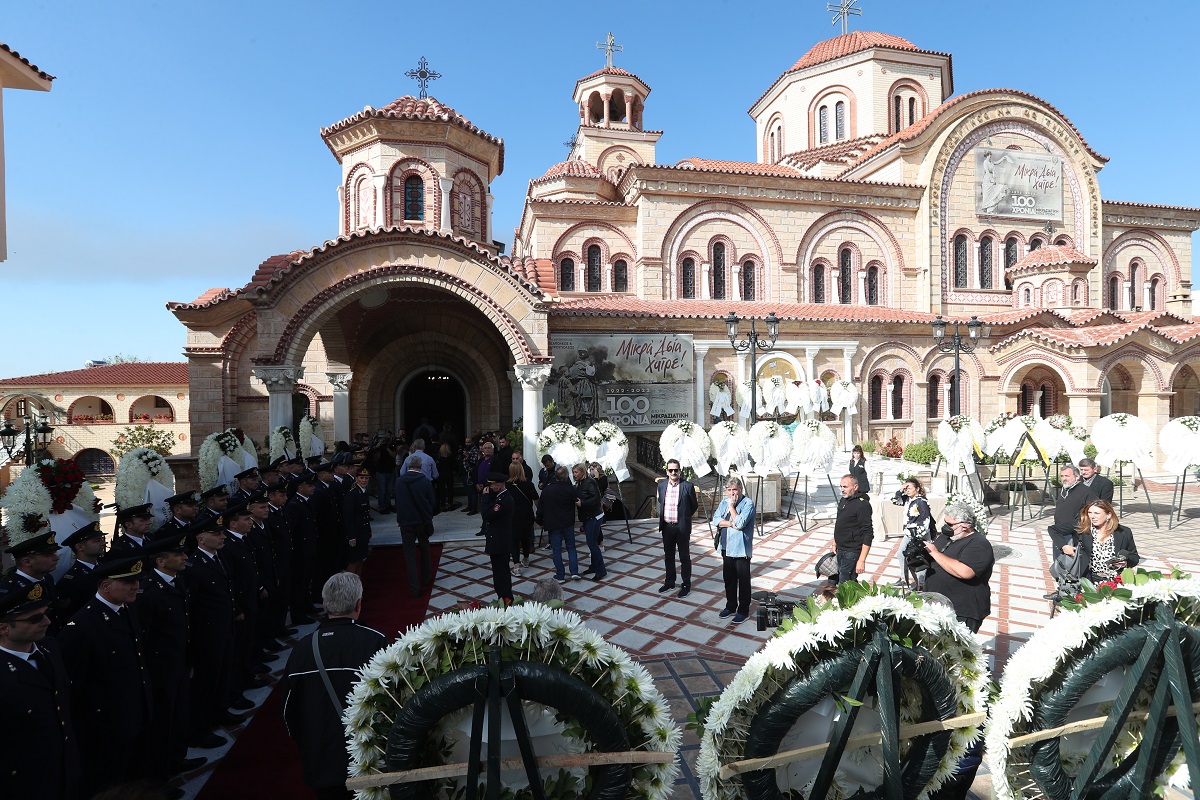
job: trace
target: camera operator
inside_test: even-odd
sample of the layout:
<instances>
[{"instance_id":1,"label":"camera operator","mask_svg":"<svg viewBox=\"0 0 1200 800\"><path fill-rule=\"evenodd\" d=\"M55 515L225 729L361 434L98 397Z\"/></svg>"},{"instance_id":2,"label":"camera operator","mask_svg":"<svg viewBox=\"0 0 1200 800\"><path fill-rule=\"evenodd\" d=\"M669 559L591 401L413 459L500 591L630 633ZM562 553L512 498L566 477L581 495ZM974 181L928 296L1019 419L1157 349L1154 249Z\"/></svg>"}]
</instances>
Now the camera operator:
<instances>
[{"instance_id":1,"label":"camera operator","mask_svg":"<svg viewBox=\"0 0 1200 800\"><path fill-rule=\"evenodd\" d=\"M924 555L923 542L930 538L931 528L931 512L924 487L917 478L908 478L892 500L895 504L904 506L904 530L906 541L898 554L901 570L901 578L895 585L918 588L927 560ZM921 569L915 569L910 564L909 553L914 547L921 548L916 551Z\"/></svg>"},{"instance_id":2,"label":"camera operator","mask_svg":"<svg viewBox=\"0 0 1200 800\"><path fill-rule=\"evenodd\" d=\"M925 591L941 593L952 601L958 619L974 633L978 632L983 620L990 615L990 579L995 559L991 543L976 530L977 522L973 511L965 505L955 504L946 510L945 516L952 529L951 536L939 535L936 540L925 543L925 549L932 562L925 578Z\"/></svg>"}]
</instances>

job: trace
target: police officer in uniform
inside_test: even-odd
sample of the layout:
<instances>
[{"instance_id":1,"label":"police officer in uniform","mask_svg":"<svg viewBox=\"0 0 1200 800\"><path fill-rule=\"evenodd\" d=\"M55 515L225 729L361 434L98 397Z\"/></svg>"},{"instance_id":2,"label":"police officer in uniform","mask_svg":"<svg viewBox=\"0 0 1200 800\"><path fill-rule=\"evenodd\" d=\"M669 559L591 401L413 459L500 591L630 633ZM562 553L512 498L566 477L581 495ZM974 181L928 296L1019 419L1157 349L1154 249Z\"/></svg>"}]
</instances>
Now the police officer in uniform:
<instances>
[{"instance_id":1,"label":"police officer in uniform","mask_svg":"<svg viewBox=\"0 0 1200 800\"><path fill-rule=\"evenodd\" d=\"M165 503L169 510L170 515L162 527L161 533L168 531L187 531L189 527L196 519L199 508L199 502L195 492L187 491L168 498Z\"/></svg>"},{"instance_id":2,"label":"police officer in uniform","mask_svg":"<svg viewBox=\"0 0 1200 800\"><path fill-rule=\"evenodd\" d=\"M367 467L359 467L356 472L354 485L345 493L342 503L342 527L346 550L347 570L356 574L361 574L362 563L368 555L371 536L370 507L367 491L373 474Z\"/></svg>"},{"instance_id":3,"label":"police officer in uniform","mask_svg":"<svg viewBox=\"0 0 1200 800\"><path fill-rule=\"evenodd\" d=\"M69 678L73 722L81 743L83 796L88 797L108 787L147 776L144 759L152 710L150 681L145 662L140 625L131 607L137 597L143 564L141 557L109 559L96 567L97 593L72 619L58 636Z\"/></svg>"},{"instance_id":4,"label":"police officer in uniform","mask_svg":"<svg viewBox=\"0 0 1200 800\"><path fill-rule=\"evenodd\" d=\"M272 549L271 536L267 526L270 516L270 506L265 491L259 490L247 501L246 507L251 517L251 528L246 537L253 555L255 566L262 589L260 593L255 635L260 656L267 652L277 652L285 646L275 640L275 605L279 589Z\"/></svg>"},{"instance_id":5,"label":"police officer in uniform","mask_svg":"<svg viewBox=\"0 0 1200 800\"><path fill-rule=\"evenodd\" d=\"M293 625L303 625L313 621L309 613L313 610L310 591L313 574L313 563L318 532L315 512L311 500L314 489L314 480L300 475L296 481L295 492L284 507L284 513L292 534L291 589L290 608Z\"/></svg>"},{"instance_id":6,"label":"police officer in uniform","mask_svg":"<svg viewBox=\"0 0 1200 800\"><path fill-rule=\"evenodd\" d=\"M96 590L96 579L93 574L94 569L104 554L105 535L98 522L91 522L79 529L63 540L62 545L69 548L73 551L75 559L72 565L56 584L57 598L55 612L57 618L65 622L70 620L78 610L92 598Z\"/></svg>"},{"instance_id":7,"label":"police officer in uniform","mask_svg":"<svg viewBox=\"0 0 1200 800\"><path fill-rule=\"evenodd\" d=\"M514 502L508 491L507 474L499 472L490 472L486 475L489 485L481 497L480 512L486 525L485 551L490 558L494 588L499 598L509 604L513 601L511 575L508 562L512 545L512 521Z\"/></svg>"},{"instance_id":8,"label":"police officer in uniform","mask_svg":"<svg viewBox=\"0 0 1200 800\"><path fill-rule=\"evenodd\" d=\"M47 526L44 530L22 541L8 546L7 551L15 560L15 569L0 580L0 595L5 595L11 592L31 588L35 585L42 586L43 596L51 606L51 635L67 620L60 620L53 614L53 606L57 598L55 582L51 574L57 565L59 558L59 546L55 540L55 533Z\"/></svg>"},{"instance_id":9,"label":"police officer in uniform","mask_svg":"<svg viewBox=\"0 0 1200 800\"><path fill-rule=\"evenodd\" d=\"M260 482L260 477L257 468L253 467L238 473L234 476L238 483L238 488L231 498L231 502L239 503L243 503L259 490Z\"/></svg>"},{"instance_id":10,"label":"police officer in uniform","mask_svg":"<svg viewBox=\"0 0 1200 800\"><path fill-rule=\"evenodd\" d=\"M272 560L278 591L270 603L272 635L280 637L296 633L296 629L287 627L286 620L290 602L291 582L292 538L291 530L283 510L287 501L287 484L281 481L267 486L268 514L266 524L271 543Z\"/></svg>"},{"instance_id":11,"label":"police officer in uniform","mask_svg":"<svg viewBox=\"0 0 1200 800\"><path fill-rule=\"evenodd\" d=\"M201 493L200 498L202 504L193 522L203 520L214 519L224 513L228 507L230 502L228 487L224 484L219 484Z\"/></svg>"},{"instance_id":12,"label":"police officer in uniform","mask_svg":"<svg viewBox=\"0 0 1200 800\"><path fill-rule=\"evenodd\" d=\"M229 574L239 614L235 616L234 633L234 672L231 682L231 704L236 708L243 707L242 691L267 686L267 681L256 678L256 674L267 670L260 668L257 627L260 599L265 599L266 588L259 577L252 547L247 537L253 526L252 515L243 501L227 510L224 517L226 539L220 555Z\"/></svg>"},{"instance_id":13,"label":"police officer in uniform","mask_svg":"<svg viewBox=\"0 0 1200 800\"><path fill-rule=\"evenodd\" d=\"M129 557L142 551L153 523L153 515L150 511L150 504L143 504L123 509L119 509L116 516L117 532L109 551L111 558Z\"/></svg>"},{"instance_id":14,"label":"police officer in uniform","mask_svg":"<svg viewBox=\"0 0 1200 800\"><path fill-rule=\"evenodd\" d=\"M36 798L40 800L73 800L78 796L79 754L70 712L69 679L56 642L47 637L49 603L41 584L34 584L0 595L0 788L5 798Z\"/></svg>"}]
</instances>

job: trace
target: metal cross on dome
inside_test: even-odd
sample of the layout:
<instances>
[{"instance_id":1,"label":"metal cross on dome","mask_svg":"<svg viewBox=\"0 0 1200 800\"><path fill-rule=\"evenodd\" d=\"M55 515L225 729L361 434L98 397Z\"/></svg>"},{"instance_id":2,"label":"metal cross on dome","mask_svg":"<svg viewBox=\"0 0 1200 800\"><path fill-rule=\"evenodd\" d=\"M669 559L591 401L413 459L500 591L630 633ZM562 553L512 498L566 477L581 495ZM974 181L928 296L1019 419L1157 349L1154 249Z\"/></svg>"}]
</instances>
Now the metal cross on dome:
<instances>
[{"instance_id":1,"label":"metal cross on dome","mask_svg":"<svg viewBox=\"0 0 1200 800\"><path fill-rule=\"evenodd\" d=\"M854 7L858 0L840 0L840 3L827 3L827 12L834 12L833 23L835 26L840 20L843 36L849 33L849 16L862 16L862 10Z\"/></svg>"},{"instance_id":2,"label":"metal cross on dome","mask_svg":"<svg viewBox=\"0 0 1200 800\"><path fill-rule=\"evenodd\" d=\"M613 68L613 59L612 57L614 52L623 52L623 46L616 43L613 33L609 32L606 35L606 39L604 43L596 42L596 49L601 49L606 51L606 68L609 69Z\"/></svg>"},{"instance_id":3,"label":"metal cross on dome","mask_svg":"<svg viewBox=\"0 0 1200 800\"><path fill-rule=\"evenodd\" d=\"M405 73L406 76L414 79L418 82L419 90L419 98L423 99L428 97L428 85L430 81L438 79L443 76L429 67L426 57L422 56L416 68L410 70Z\"/></svg>"}]
</instances>

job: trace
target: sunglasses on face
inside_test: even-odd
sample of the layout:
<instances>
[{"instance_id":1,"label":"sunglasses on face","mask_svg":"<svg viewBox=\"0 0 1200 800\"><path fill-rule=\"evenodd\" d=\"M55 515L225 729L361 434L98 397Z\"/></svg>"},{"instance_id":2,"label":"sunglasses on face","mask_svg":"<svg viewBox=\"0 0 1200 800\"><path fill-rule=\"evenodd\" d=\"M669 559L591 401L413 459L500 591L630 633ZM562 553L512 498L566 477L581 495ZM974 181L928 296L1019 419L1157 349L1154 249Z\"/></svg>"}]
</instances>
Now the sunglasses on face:
<instances>
[{"instance_id":1,"label":"sunglasses on face","mask_svg":"<svg viewBox=\"0 0 1200 800\"><path fill-rule=\"evenodd\" d=\"M14 622L33 624L37 624L41 622L49 616L48 610L46 611L40 612L29 617L11 620Z\"/></svg>"},{"instance_id":2,"label":"sunglasses on face","mask_svg":"<svg viewBox=\"0 0 1200 800\"><path fill-rule=\"evenodd\" d=\"M679 473L681 471L678 469L668 469L665 471L669 474Z\"/></svg>"}]
</instances>

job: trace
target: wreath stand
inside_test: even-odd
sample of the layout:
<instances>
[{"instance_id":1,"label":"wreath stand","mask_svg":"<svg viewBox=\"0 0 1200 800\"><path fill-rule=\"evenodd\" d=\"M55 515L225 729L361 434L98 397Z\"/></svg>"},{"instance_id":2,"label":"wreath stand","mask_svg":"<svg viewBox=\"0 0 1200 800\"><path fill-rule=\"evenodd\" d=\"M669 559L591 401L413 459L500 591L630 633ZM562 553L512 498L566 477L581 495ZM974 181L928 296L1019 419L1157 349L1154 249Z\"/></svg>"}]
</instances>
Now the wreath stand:
<instances>
[{"instance_id":1,"label":"wreath stand","mask_svg":"<svg viewBox=\"0 0 1200 800\"><path fill-rule=\"evenodd\" d=\"M1185 523L1182 515L1183 507L1184 492L1186 488L1186 479L1190 468L1176 478L1172 496L1172 503L1168 520L1168 530L1172 530L1177 527Z\"/></svg>"},{"instance_id":2,"label":"wreath stand","mask_svg":"<svg viewBox=\"0 0 1200 800\"><path fill-rule=\"evenodd\" d=\"M631 529L629 509L624 500L620 479L616 476L615 472L610 470L615 483L616 492L621 505L622 513L625 519L625 523L630 544L633 543L632 531Z\"/></svg>"},{"instance_id":3,"label":"wreath stand","mask_svg":"<svg viewBox=\"0 0 1200 800\"><path fill-rule=\"evenodd\" d=\"M592 794L607 796L625 795L630 784L633 764L669 763L677 757L673 752L609 749L591 753L538 756L534 753L521 701L547 702L547 697L525 698L517 679L549 683L554 677L540 665L526 662L503 663L500 647L492 646L487 665L442 676L422 689L429 695L442 683L442 688L454 692L457 697L470 696L474 699L468 761L463 763L404 769L346 779L346 788L353 790L390 786L392 798L429 798L431 787L416 784L434 780L466 776L465 800L477 800L480 769L486 767L485 800L500 800L502 789L501 772L523 768L529 783L528 789L534 800L547 800L539 769L581 767L609 767L600 773L593 785ZM388 737L388 766L393 770L399 761L419 759L421 747L403 747L414 744L411 740L395 745L407 707L402 709ZM507 706L521 758L501 760L502 726L501 699ZM417 724L436 724L442 714L454 712L453 702L439 704L435 701L427 704L432 712L416 720ZM630 746L624 735L616 736L605 727L599 747ZM485 713L488 730L486 762L481 762ZM555 684L541 693L562 692L562 687ZM609 720L588 720L603 728ZM596 695L604 707L603 697ZM566 674L554 668L553 673Z\"/></svg>"},{"instance_id":4,"label":"wreath stand","mask_svg":"<svg viewBox=\"0 0 1200 800\"><path fill-rule=\"evenodd\" d=\"M1036 515L1029 519L1040 519L1043 511L1045 498L1050 486L1050 478L1046 454L1026 430L1013 448L1014 460L1021 455L1026 442L1031 446L1037 455L1043 474L1042 502ZM1025 459L1016 464L1014 480L1019 487L1020 498L1019 503L1014 503L1010 493L1010 528L1014 522L1018 504L1021 510L1021 521L1026 521L1026 513L1030 508L1031 504L1029 500L1026 484L1030 468L1025 466Z\"/></svg>"},{"instance_id":5,"label":"wreath stand","mask_svg":"<svg viewBox=\"0 0 1200 800\"><path fill-rule=\"evenodd\" d=\"M1148 491L1147 485L1140 468L1135 465L1138 479L1141 483L1143 491L1145 495L1149 509L1157 529L1161 529L1159 522L1158 516L1153 507ZM1124 475L1123 468L1126 461L1118 461L1117 465L1118 469L1118 478L1120 482L1118 489L1118 512L1119 516L1123 516L1124 483ZM1111 469L1110 467L1107 474L1111 475Z\"/></svg>"},{"instance_id":6,"label":"wreath stand","mask_svg":"<svg viewBox=\"0 0 1200 800\"><path fill-rule=\"evenodd\" d=\"M987 492L981 477L977 471L966 475L966 482L971 494L982 502L990 513L992 509L991 505L987 498ZM949 464L939 451L937 460L933 466L933 477L937 476L943 463L947 465L947 496L959 491L962 473L956 473L952 475L949 471ZM976 482L978 486L978 493L976 489Z\"/></svg>"}]
</instances>

